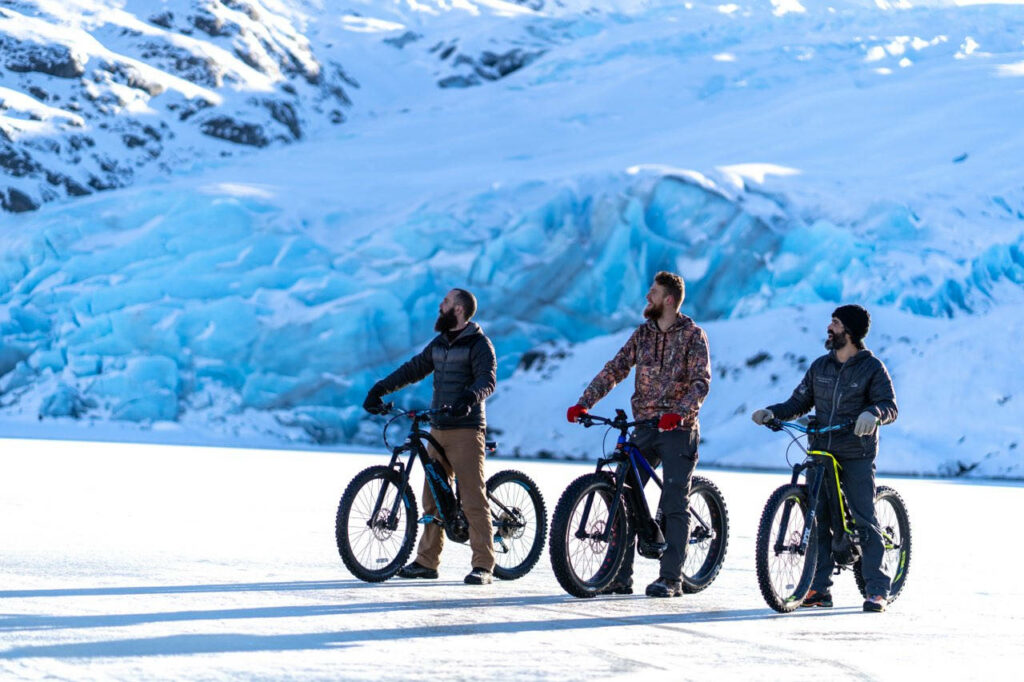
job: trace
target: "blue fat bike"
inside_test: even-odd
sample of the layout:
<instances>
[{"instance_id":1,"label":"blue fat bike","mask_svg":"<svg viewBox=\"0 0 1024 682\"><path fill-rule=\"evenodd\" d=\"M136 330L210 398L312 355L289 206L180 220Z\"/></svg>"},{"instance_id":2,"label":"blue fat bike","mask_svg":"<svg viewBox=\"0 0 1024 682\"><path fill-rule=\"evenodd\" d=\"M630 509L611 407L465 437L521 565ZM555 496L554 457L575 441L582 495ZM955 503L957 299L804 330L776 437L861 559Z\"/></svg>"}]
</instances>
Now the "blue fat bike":
<instances>
[{"instance_id":1,"label":"blue fat bike","mask_svg":"<svg viewBox=\"0 0 1024 682\"><path fill-rule=\"evenodd\" d=\"M596 470L573 481L563 493L553 514L549 549L553 571L560 585L571 595L582 598L595 597L613 584L635 537L639 555L658 560L665 549L663 521L658 511L652 516L643 489L641 469L662 488L661 480L637 448L631 436L631 430L638 426L653 426L657 420L628 421L624 410L616 410L615 420L585 413L578 421L586 428L600 423L620 432L613 453L598 460ZM709 479L692 476L689 496L690 532L681 578L683 592L696 593L708 587L718 575L728 546L728 513L721 492Z\"/></svg>"},{"instance_id":2,"label":"blue fat bike","mask_svg":"<svg viewBox=\"0 0 1024 682\"><path fill-rule=\"evenodd\" d=\"M829 452L808 449L800 440L804 436L818 435L850 428L852 423L818 427L813 419L802 422L788 422L772 419L764 425L774 431L785 431L806 454L806 458L793 466L792 482L775 490L764 507L758 529L755 556L757 578L764 599L771 608L782 613L791 612L801 605L813 581L819 548L816 537L818 501L825 494L831 507L833 541L832 551L837 573L851 568L861 594L867 597L861 566L860 530L855 524L839 475L842 464ZM897 598L905 586L911 559L911 526L905 503L897 491L887 486L876 486L874 506L884 549L882 569L891 579L889 603Z\"/></svg>"},{"instance_id":3,"label":"blue fat bike","mask_svg":"<svg viewBox=\"0 0 1024 682\"><path fill-rule=\"evenodd\" d=\"M384 427L384 442L393 451L388 465L369 467L355 476L341 496L336 516L335 533L338 550L344 564L357 578L369 582L381 582L394 576L405 564L412 552L417 534L417 523L439 525L451 541L465 543L469 538L469 524L462 509L457 480L450 486L440 465L428 457L428 443L445 459L444 450L423 426L436 414L443 414L447 410L395 410L389 403L382 413L397 412ZM487 479L486 488L494 531L495 577L507 580L517 579L528 573L540 558L546 537L547 521L544 500L535 482L522 472L506 469ZM415 496L409 483L416 461L422 464L438 513L419 518ZM387 442L387 427L401 416L412 420L405 442L393 448ZM495 452L495 443L487 443L488 452Z\"/></svg>"}]
</instances>

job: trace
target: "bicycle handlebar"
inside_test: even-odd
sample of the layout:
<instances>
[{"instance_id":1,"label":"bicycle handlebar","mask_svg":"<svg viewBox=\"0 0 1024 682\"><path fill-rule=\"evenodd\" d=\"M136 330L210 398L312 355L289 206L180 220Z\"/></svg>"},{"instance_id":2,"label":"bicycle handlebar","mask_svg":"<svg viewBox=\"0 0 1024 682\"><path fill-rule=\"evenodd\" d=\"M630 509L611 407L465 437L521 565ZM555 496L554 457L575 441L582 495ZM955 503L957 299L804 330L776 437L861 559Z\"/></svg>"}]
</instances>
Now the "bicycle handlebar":
<instances>
[{"instance_id":1,"label":"bicycle handlebar","mask_svg":"<svg viewBox=\"0 0 1024 682\"><path fill-rule=\"evenodd\" d=\"M783 421L777 418L773 418L762 425L775 432L783 430L785 428L790 428L805 434L814 435L838 431L853 426L854 421L849 421L829 426L824 426L820 427L809 424L803 424L799 422L789 422Z\"/></svg>"},{"instance_id":2,"label":"bicycle handlebar","mask_svg":"<svg viewBox=\"0 0 1024 682\"><path fill-rule=\"evenodd\" d=\"M658 424L658 419L647 419L628 422L624 410L616 410L616 419L611 419L588 413L585 413L578 417L577 422L587 428L597 424L607 425L624 431L637 426L654 426Z\"/></svg>"},{"instance_id":3,"label":"bicycle handlebar","mask_svg":"<svg viewBox=\"0 0 1024 682\"><path fill-rule=\"evenodd\" d=\"M395 420L403 416L410 417L413 421L412 431L417 431L419 423L429 420L432 416L439 415L450 415L451 411L451 407L446 405L436 409L419 409L405 410L395 407L393 401L382 405L382 407L375 413L382 416L390 415L393 411L394 415L385 424L383 428L383 438L386 447L391 448L387 435L388 429Z\"/></svg>"},{"instance_id":4,"label":"bicycle handlebar","mask_svg":"<svg viewBox=\"0 0 1024 682\"><path fill-rule=\"evenodd\" d=\"M375 413L381 416L386 416L394 412L393 419L405 416L409 417L415 420L423 421L435 415L450 415L451 411L451 407L447 405L434 409L420 409L404 410L400 408L396 408L393 402L387 402Z\"/></svg>"}]
</instances>

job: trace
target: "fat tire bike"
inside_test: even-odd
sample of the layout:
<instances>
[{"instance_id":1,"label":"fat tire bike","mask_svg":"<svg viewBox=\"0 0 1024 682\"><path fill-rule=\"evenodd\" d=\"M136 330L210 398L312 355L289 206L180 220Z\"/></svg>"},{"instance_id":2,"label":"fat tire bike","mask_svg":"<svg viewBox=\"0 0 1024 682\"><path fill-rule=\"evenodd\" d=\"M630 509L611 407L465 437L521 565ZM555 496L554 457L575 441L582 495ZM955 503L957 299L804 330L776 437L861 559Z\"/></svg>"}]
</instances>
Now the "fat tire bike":
<instances>
[{"instance_id":1,"label":"fat tire bike","mask_svg":"<svg viewBox=\"0 0 1024 682\"><path fill-rule=\"evenodd\" d=\"M641 469L662 488L662 482L635 444L630 431L639 426L654 426L658 420L628 421L624 410L616 410L616 419L610 419L590 414L583 414L578 421L586 428L600 423L620 432L612 455L598 459L595 472L578 477L564 491L553 513L549 550L553 571L560 585L571 595L582 598L594 597L609 587L615 580L635 536L639 555L657 560L665 549L660 514L652 515L643 491ZM724 498L715 484L702 476L692 476L689 496L690 532L681 578L683 592L695 593L707 588L719 574L728 546L728 514Z\"/></svg>"},{"instance_id":2,"label":"fat tire bike","mask_svg":"<svg viewBox=\"0 0 1024 682\"><path fill-rule=\"evenodd\" d=\"M428 443L447 462L445 451L427 430L421 427L435 415L447 414L448 408L429 410L396 410L388 403L380 413L396 412L383 428L385 444L389 447L386 430L397 418L406 417L412 420L405 442L393 448L390 461L387 466L372 466L358 473L349 484L340 499L335 520L335 538L342 562L355 577L368 582L382 582L394 576L405 564L412 552L418 531L417 524L438 524L452 542L465 543L469 540L469 523L462 509L457 478L451 486L440 466L428 457ZM527 574L540 559L547 533L546 507L540 490L530 477L520 471L503 470L486 480L486 491L494 530L495 576L505 580L514 580ZM416 460L422 464L438 513L419 518L416 499L409 482ZM497 445L488 441L487 452L494 452Z\"/></svg>"},{"instance_id":3,"label":"fat tire bike","mask_svg":"<svg viewBox=\"0 0 1024 682\"><path fill-rule=\"evenodd\" d=\"M836 574L852 569L861 596L868 597L863 575L860 530L856 525L838 473L842 466L830 452L811 450L800 441L801 437L828 433L851 427L853 422L830 426L817 426L813 419L803 423L772 419L764 425L774 431L785 431L807 456L804 460L794 465L791 482L776 489L769 498L762 513L758 528L755 554L756 572L761 593L770 608L782 613L795 611L805 599L813 581L819 548L816 538L817 506L820 496L829 488L832 507L833 555ZM894 488L876 485L874 501L876 517L883 545L882 570L891 577L889 604L898 597L905 586L911 562L911 524L904 500Z\"/></svg>"}]
</instances>

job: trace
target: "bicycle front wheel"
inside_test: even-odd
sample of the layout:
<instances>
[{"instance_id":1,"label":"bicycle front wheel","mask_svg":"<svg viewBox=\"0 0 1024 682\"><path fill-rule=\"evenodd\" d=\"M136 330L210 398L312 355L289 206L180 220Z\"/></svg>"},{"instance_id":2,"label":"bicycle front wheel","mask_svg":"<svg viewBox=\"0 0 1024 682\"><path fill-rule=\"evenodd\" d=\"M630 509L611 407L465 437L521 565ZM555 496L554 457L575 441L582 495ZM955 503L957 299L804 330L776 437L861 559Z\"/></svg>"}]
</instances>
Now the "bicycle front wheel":
<instances>
[{"instance_id":1,"label":"bicycle front wheel","mask_svg":"<svg viewBox=\"0 0 1024 682\"><path fill-rule=\"evenodd\" d=\"M384 466L375 466L361 471L351 482L340 499L336 517L336 540L339 553L344 564L357 578L369 582L381 582L393 576L402 568L412 551L417 532L417 508L415 498L408 484L400 492L401 476L397 471ZM397 512L392 516L395 500L399 496Z\"/></svg>"},{"instance_id":2,"label":"bicycle front wheel","mask_svg":"<svg viewBox=\"0 0 1024 682\"><path fill-rule=\"evenodd\" d=\"M727 509L721 492L714 483L704 477L694 476L691 482L689 497L690 531L682 572L682 590L687 593L696 593L706 588L715 580L721 569L728 545L729 526Z\"/></svg>"},{"instance_id":3,"label":"bicycle front wheel","mask_svg":"<svg viewBox=\"0 0 1024 682\"><path fill-rule=\"evenodd\" d=\"M877 486L874 502L877 522L882 534L883 554L881 570L892 579L888 600L890 604L899 596L905 585L911 562L911 525L904 501L896 490L887 486ZM862 595L867 597L865 581L862 572L861 559L855 566L854 574L857 585Z\"/></svg>"},{"instance_id":4,"label":"bicycle front wheel","mask_svg":"<svg viewBox=\"0 0 1024 682\"><path fill-rule=\"evenodd\" d=\"M814 575L817 552L813 521L809 529L805 527L808 509L808 494L805 486L790 484L779 488L772 494L765 506L759 523L755 553L756 573L762 595L771 608L782 613L790 612L799 607L809 590ZM800 545L807 529L809 539L806 549L801 554Z\"/></svg>"},{"instance_id":5,"label":"bicycle front wheel","mask_svg":"<svg viewBox=\"0 0 1024 682\"><path fill-rule=\"evenodd\" d=\"M542 552L547 533L546 509L543 498L535 482L524 473L514 470L500 471L487 481L486 487L494 529L495 560L494 575L500 579L513 580L526 575L538 561Z\"/></svg>"},{"instance_id":6,"label":"bicycle front wheel","mask_svg":"<svg viewBox=\"0 0 1024 682\"><path fill-rule=\"evenodd\" d=\"M603 473L594 473L582 476L571 483L562 495L553 514L550 545L550 555L553 571L560 585L571 595L582 598L594 597L613 583L624 558L630 536L630 526L624 500L620 500L614 519L609 517L616 490L614 481L610 475Z\"/></svg>"}]
</instances>

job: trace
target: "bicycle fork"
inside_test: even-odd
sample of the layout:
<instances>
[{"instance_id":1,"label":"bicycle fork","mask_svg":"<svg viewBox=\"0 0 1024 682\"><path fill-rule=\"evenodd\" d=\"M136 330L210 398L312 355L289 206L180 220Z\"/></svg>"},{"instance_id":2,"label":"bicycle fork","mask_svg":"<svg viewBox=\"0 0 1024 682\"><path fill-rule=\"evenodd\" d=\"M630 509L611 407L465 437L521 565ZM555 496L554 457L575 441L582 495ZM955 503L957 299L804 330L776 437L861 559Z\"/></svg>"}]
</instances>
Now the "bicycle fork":
<instances>
[{"instance_id":1,"label":"bicycle fork","mask_svg":"<svg viewBox=\"0 0 1024 682\"><path fill-rule=\"evenodd\" d=\"M817 517L817 501L820 494L823 476L819 468L812 471L808 488L808 510L805 517L804 527L798 546L786 546L786 535L785 531L789 526L790 517L796 505L794 500L786 500L784 506L779 528L773 549L777 555L787 551L797 553L803 557L811 540L811 533ZM795 470L793 477L792 484L797 486L800 470Z\"/></svg>"},{"instance_id":2,"label":"bicycle fork","mask_svg":"<svg viewBox=\"0 0 1024 682\"><path fill-rule=\"evenodd\" d=\"M400 479L396 494L386 518L382 520L386 530L395 531L398 527L398 519L399 507L404 497L404 492L408 483L415 451L411 451L409 463L404 466L399 457L406 448L397 446L394 451L388 468L399 473ZM387 492L388 487L386 483L381 487L366 526L370 526L381 521L380 516Z\"/></svg>"}]
</instances>

